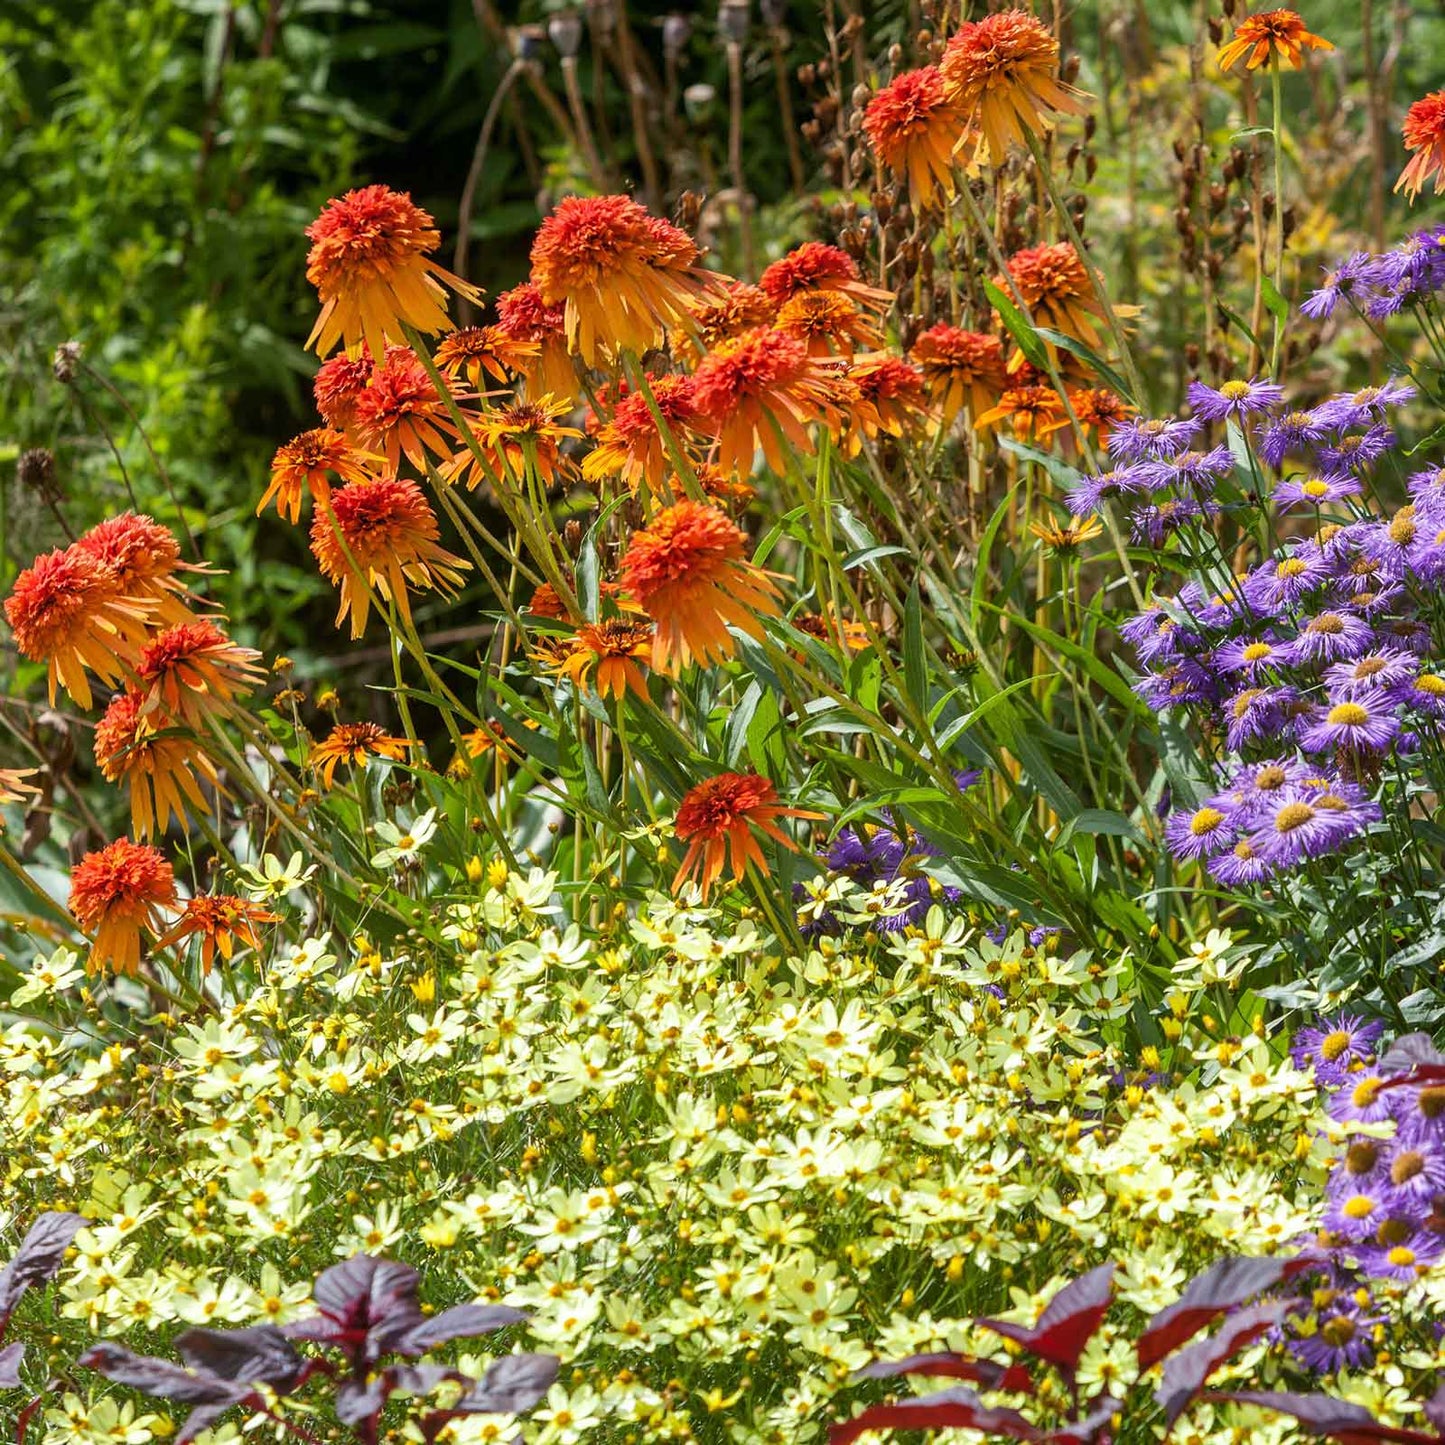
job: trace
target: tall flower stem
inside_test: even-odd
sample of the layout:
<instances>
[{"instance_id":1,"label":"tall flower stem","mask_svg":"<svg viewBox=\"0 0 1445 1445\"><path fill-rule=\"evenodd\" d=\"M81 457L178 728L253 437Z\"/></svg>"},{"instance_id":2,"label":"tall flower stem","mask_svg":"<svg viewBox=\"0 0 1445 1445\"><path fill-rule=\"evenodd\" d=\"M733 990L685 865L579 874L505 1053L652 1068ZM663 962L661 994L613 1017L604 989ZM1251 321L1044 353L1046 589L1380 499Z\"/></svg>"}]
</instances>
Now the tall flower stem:
<instances>
[{"instance_id":1,"label":"tall flower stem","mask_svg":"<svg viewBox=\"0 0 1445 1445\"><path fill-rule=\"evenodd\" d=\"M1278 56L1272 47L1270 56L1272 108L1271 120L1273 155L1275 246L1273 281L1276 296L1283 297L1282 284L1284 245L1284 201L1282 188L1281 119L1281 74ZM1270 377L1277 377L1284 325L1282 317L1275 315L1269 371Z\"/></svg>"}]
</instances>

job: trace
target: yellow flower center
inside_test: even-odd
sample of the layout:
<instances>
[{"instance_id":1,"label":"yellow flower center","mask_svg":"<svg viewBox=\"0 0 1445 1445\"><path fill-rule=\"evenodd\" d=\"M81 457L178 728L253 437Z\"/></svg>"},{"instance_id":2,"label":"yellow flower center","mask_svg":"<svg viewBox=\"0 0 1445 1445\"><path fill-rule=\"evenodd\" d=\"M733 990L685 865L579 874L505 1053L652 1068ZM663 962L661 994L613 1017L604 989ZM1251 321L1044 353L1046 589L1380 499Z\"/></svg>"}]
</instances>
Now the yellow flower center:
<instances>
[{"instance_id":1,"label":"yellow flower center","mask_svg":"<svg viewBox=\"0 0 1445 1445\"><path fill-rule=\"evenodd\" d=\"M1355 1323L1347 1316L1338 1315L1331 1318L1321 1327L1320 1334L1329 1345L1336 1347L1341 1347L1347 1344L1353 1339L1356 1332Z\"/></svg>"},{"instance_id":2,"label":"yellow flower center","mask_svg":"<svg viewBox=\"0 0 1445 1445\"><path fill-rule=\"evenodd\" d=\"M1287 578L1296 576L1306 571L1306 564L1301 558L1291 557L1280 561L1277 567L1276 576Z\"/></svg>"},{"instance_id":3,"label":"yellow flower center","mask_svg":"<svg viewBox=\"0 0 1445 1445\"><path fill-rule=\"evenodd\" d=\"M1360 1081L1351 1092L1351 1102L1357 1108L1362 1109L1367 1108L1374 1104L1379 1094L1381 1083L1377 1078L1371 1078Z\"/></svg>"},{"instance_id":4,"label":"yellow flower center","mask_svg":"<svg viewBox=\"0 0 1445 1445\"><path fill-rule=\"evenodd\" d=\"M1243 400L1249 393L1250 388L1247 382L1239 380L1232 380L1224 383L1219 389L1221 396L1230 401Z\"/></svg>"},{"instance_id":5,"label":"yellow flower center","mask_svg":"<svg viewBox=\"0 0 1445 1445\"><path fill-rule=\"evenodd\" d=\"M1356 1195L1347 1200L1342 1209L1344 1216L1353 1220L1362 1220L1366 1218L1374 1211L1375 1203L1373 1199L1366 1195Z\"/></svg>"},{"instance_id":6,"label":"yellow flower center","mask_svg":"<svg viewBox=\"0 0 1445 1445\"><path fill-rule=\"evenodd\" d=\"M1322 479L1312 478L1301 485L1301 491L1303 495L1318 499L1327 496L1329 491L1329 484Z\"/></svg>"},{"instance_id":7,"label":"yellow flower center","mask_svg":"<svg viewBox=\"0 0 1445 1445\"><path fill-rule=\"evenodd\" d=\"M1350 1046L1351 1036L1346 1030L1335 1030L1325 1037L1320 1046L1321 1056L1330 1063L1339 1059Z\"/></svg>"},{"instance_id":8,"label":"yellow flower center","mask_svg":"<svg viewBox=\"0 0 1445 1445\"><path fill-rule=\"evenodd\" d=\"M1224 814L1215 808L1205 807L1195 813L1190 822L1190 832L1197 837L1204 836L1218 828L1224 821Z\"/></svg>"},{"instance_id":9,"label":"yellow flower center","mask_svg":"<svg viewBox=\"0 0 1445 1445\"><path fill-rule=\"evenodd\" d=\"M1261 660L1271 655L1273 649L1270 644L1263 642L1250 643L1244 650L1243 656L1246 661L1253 662Z\"/></svg>"},{"instance_id":10,"label":"yellow flower center","mask_svg":"<svg viewBox=\"0 0 1445 1445\"><path fill-rule=\"evenodd\" d=\"M1363 706L1353 702L1343 702L1331 708L1327 716L1328 723L1335 726L1360 727L1369 722L1369 713Z\"/></svg>"},{"instance_id":11,"label":"yellow flower center","mask_svg":"<svg viewBox=\"0 0 1445 1445\"><path fill-rule=\"evenodd\" d=\"M1276 816L1275 825L1279 833L1289 833L1311 821L1315 815L1314 809L1308 804L1301 801L1296 801L1285 805Z\"/></svg>"},{"instance_id":12,"label":"yellow flower center","mask_svg":"<svg viewBox=\"0 0 1445 1445\"><path fill-rule=\"evenodd\" d=\"M1397 1187L1422 1173L1425 1166L1424 1156L1417 1151L1411 1150L1399 1154L1391 1165L1391 1180Z\"/></svg>"},{"instance_id":13,"label":"yellow flower center","mask_svg":"<svg viewBox=\"0 0 1445 1445\"><path fill-rule=\"evenodd\" d=\"M1434 696L1445 694L1445 679L1435 674L1423 674L1415 681L1415 686L1418 691Z\"/></svg>"}]
</instances>

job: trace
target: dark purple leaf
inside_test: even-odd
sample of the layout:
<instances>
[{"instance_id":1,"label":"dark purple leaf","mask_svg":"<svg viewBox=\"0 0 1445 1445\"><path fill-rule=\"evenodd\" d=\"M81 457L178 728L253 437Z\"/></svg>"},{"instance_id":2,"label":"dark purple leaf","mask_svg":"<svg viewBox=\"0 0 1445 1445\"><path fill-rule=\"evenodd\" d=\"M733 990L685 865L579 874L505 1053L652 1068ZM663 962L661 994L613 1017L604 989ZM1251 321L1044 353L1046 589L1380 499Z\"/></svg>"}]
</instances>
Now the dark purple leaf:
<instances>
[{"instance_id":1,"label":"dark purple leaf","mask_svg":"<svg viewBox=\"0 0 1445 1445\"><path fill-rule=\"evenodd\" d=\"M985 1406L975 1393L963 1386L923 1396L868 1408L849 1420L832 1424L829 1433L830 1445L849 1445L866 1431L880 1429L925 1430L948 1428L972 1429L1018 1441L1033 1442L1043 1439L1041 1432L1015 1410Z\"/></svg>"},{"instance_id":2,"label":"dark purple leaf","mask_svg":"<svg viewBox=\"0 0 1445 1445\"><path fill-rule=\"evenodd\" d=\"M1050 1445L1091 1445L1111 1439L1113 1423L1122 1408L1122 1402L1111 1396L1105 1396L1102 1401L1094 1406L1087 1415L1046 1432L1040 1439Z\"/></svg>"},{"instance_id":3,"label":"dark purple leaf","mask_svg":"<svg viewBox=\"0 0 1445 1445\"><path fill-rule=\"evenodd\" d=\"M980 1360L949 1351L911 1356L897 1361L874 1361L857 1372L854 1379L892 1378L903 1375L962 1379L990 1390L1026 1392L1032 1390L1032 1381L1027 1368L1019 1364L1004 1366L989 1360Z\"/></svg>"},{"instance_id":4,"label":"dark purple leaf","mask_svg":"<svg viewBox=\"0 0 1445 1445\"><path fill-rule=\"evenodd\" d=\"M407 1333L425 1322L417 1298L418 1276L410 1266L365 1255L358 1255L321 1273L313 1288L313 1298L321 1314L283 1326L286 1336L336 1347L346 1352L354 1369L360 1370L391 1350Z\"/></svg>"},{"instance_id":5,"label":"dark purple leaf","mask_svg":"<svg viewBox=\"0 0 1445 1445\"><path fill-rule=\"evenodd\" d=\"M229 1405L201 1405L191 1411L176 1437L175 1445L188 1445L202 1432L217 1422L232 1407ZM247 1397L255 1402L259 1403L258 1397Z\"/></svg>"},{"instance_id":6,"label":"dark purple leaf","mask_svg":"<svg viewBox=\"0 0 1445 1445\"><path fill-rule=\"evenodd\" d=\"M977 1324L1016 1342L1028 1352L1072 1374L1089 1341L1097 1329L1112 1302L1115 1264L1107 1263L1065 1285L1051 1300L1035 1326L1030 1327L989 1319L979 1319Z\"/></svg>"},{"instance_id":7,"label":"dark purple leaf","mask_svg":"<svg viewBox=\"0 0 1445 1445\"><path fill-rule=\"evenodd\" d=\"M1425 1405L1424 1410L1427 1419L1438 1431L1445 1432L1445 1384L1442 1384L1429 1402Z\"/></svg>"},{"instance_id":8,"label":"dark purple leaf","mask_svg":"<svg viewBox=\"0 0 1445 1445\"><path fill-rule=\"evenodd\" d=\"M493 1362L480 1382L451 1408L459 1413L472 1414L484 1413L519 1414L529 1409L544 1397L558 1374L560 1359L550 1354L519 1353L500 1357Z\"/></svg>"},{"instance_id":9,"label":"dark purple leaf","mask_svg":"<svg viewBox=\"0 0 1445 1445\"><path fill-rule=\"evenodd\" d=\"M465 1304L449 1309L414 1326L390 1347L397 1353L413 1356L423 1354L441 1344L454 1340L482 1335L525 1320L525 1311L505 1306Z\"/></svg>"},{"instance_id":10,"label":"dark purple leaf","mask_svg":"<svg viewBox=\"0 0 1445 1445\"><path fill-rule=\"evenodd\" d=\"M1379 1062L1380 1072L1388 1074L1404 1073L1417 1066L1438 1067L1445 1066L1445 1056L1435 1046L1429 1034L1422 1032L1416 1032L1397 1038L1381 1058Z\"/></svg>"},{"instance_id":11,"label":"dark purple leaf","mask_svg":"<svg viewBox=\"0 0 1445 1445\"><path fill-rule=\"evenodd\" d=\"M78 1361L80 1365L96 1370L111 1380L152 1395L184 1403L228 1406L239 1402L252 1394L247 1386L224 1379L207 1371L190 1371L177 1364L155 1357L137 1355L117 1345L105 1342L92 1346Z\"/></svg>"},{"instance_id":12,"label":"dark purple leaf","mask_svg":"<svg viewBox=\"0 0 1445 1445\"><path fill-rule=\"evenodd\" d=\"M1296 1305L1296 1301L1274 1300L1246 1308L1230 1317L1216 1334L1192 1344L1171 1357L1165 1365L1156 1398L1164 1410L1166 1422L1171 1425L1194 1400L1212 1373L1245 1347L1262 1336Z\"/></svg>"},{"instance_id":13,"label":"dark purple leaf","mask_svg":"<svg viewBox=\"0 0 1445 1445\"><path fill-rule=\"evenodd\" d=\"M66 1212L49 1212L38 1217L27 1232L14 1256L0 1273L0 1325L7 1321L24 1293L31 1286L46 1282L57 1274L75 1234L88 1222L82 1215Z\"/></svg>"},{"instance_id":14,"label":"dark purple leaf","mask_svg":"<svg viewBox=\"0 0 1445 1445\"><path fill-rule=\"evenodd\" d=\"M1387 1442L1391 1445L1438 1445L1437 1436L1428 1433L1387 1426L1379 1422L1363 1406L1321 1395L1244 1391L1240 1392L1209 1392L1203 1398L1257 1406L1292 1416L1306 1432L1338 1441L1343 1445L1373 1445L1377 1442Z\"/></svg>"},{"instance_id":15,"label":"dark purple leaf","mask_svg":"<svg viewBox=\"0 0 1445 1445\"><path fill-rule=\"evenodd\" d=\"M265 1325L249 1328L225 1330L202 1328L188 1328L175 1338L174 1345L185 1364L194 1369L208 1372L227 1380L246 1382L265 1382L282 1394L286 1394L302 1370L303 1362L283 1332L275 1326Z\"/></svg>"},{"instance_id":16,"label":"dark purple leaf","mask_svg":"<svg viewBox=\"0 0 1445 1445\"><path fill-rule=\"evenodd\" d=\"M336 1417L342 1424L353 1425L375 1422L385 1407L392 1389L391 1370L383 1370L368 1381L347 1380L342 1382L338 1388L334 1404Z\"/></svg>"},{"instance_id":17,"label":"dark purple leaf","mask_svg":"<svg viewBox=\"0 0 1445 1445\"><path fill-rule=\"evenodd\" d=\"M1291 1278L1322 1263L1319 1256L1306 1254L1294 1257L1272 1258L1226 1257L1190 1281L1179 1300L1154 1315L1136 1344L1139 1368L1144 1371L1192 1337L1215 1318Z\"/></svg>"},{"instance_id":18,"label":"dark purple leaf","mask_svg":"<svg viewBox=\"0 0 1445 1445\"><path fill-rule=\"evenodd\" d=\"M26 1348L23 1343L17 1342L0 1349L0 1388L15 1388L21 1384L20 1367Z\"/></svg>"},{"instance_id":19,"label":"dark purple leaf","mask_svg":"<svg viewBox=\"0 0 1445 1445\"><path fill-rule=\"evenodd\" d=\"M42 1406L45 1399L45 1393L33 1397L20 1412L16 1421L15 1445L25 1445L25 1441L29 1423Z\"/></svg>"}]
</instances>

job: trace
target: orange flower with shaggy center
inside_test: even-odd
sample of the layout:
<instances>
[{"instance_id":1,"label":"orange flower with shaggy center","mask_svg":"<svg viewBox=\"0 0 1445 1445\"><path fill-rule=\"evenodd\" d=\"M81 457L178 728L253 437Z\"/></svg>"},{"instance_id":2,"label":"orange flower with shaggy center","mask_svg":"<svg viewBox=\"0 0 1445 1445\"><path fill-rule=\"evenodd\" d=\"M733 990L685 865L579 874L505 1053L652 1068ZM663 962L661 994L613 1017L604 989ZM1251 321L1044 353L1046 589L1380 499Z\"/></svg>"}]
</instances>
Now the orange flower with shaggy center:
<instances>
[{"instance_id":1,"label":"orange flower with shaggy center","mask_svg":"<svg viewBox=\"0 0 1445 1445\"><path fill-rule=\"evenodd\" d=\"M261 653L234 643L214 622L204 619L179 623L157 634L146 644L134 670L142 701L141 716L159 726L179 725L199 730L207 718L218 714L265 679L265 672L258 664Z\"/></svg>"},{"instance_id":2,"label":"orange flower with shaggy center","mask_svg":"<svg viewBox=\"0 0 1445 1445\"><path fill-rule=\"evenodd\" d=\"M776 328L803 341L810 356L853 355L858 349L870 349L882 345L882 337L877 327L848 295L840 291L805 291L793 296L778 310Z\"/></svg>"},{"instance_id":3,"label":"orange flower with shaggy center","mask_svg":"<svg viewBox=\"0 0 1445 1445\"><path fill-rule=\"evenodd\" d=\"M888 311L894 299L893 293L864 283L856 262L839 247L810 240L765 268L758 285L777 309L806 292L842 292L862 308L880 313Z\"/></svg>"},{"instance_id":4,"label":"orange flower with shaggy center","mask_svg":"<svg viewBox=\"0 0 1445 1445\"><path fill-rule=\"evenodd\" d=\"M568 346L592 367L624 349L639 355L662 342L669 327L688 325L689 307L717 290L722 281L698 267L699 250L685 231L650 214L629 196L569 197L560 203L539 227L531 252L532 279L544 305L562 305Z\"/></svg>"},{"instance_id":5,"label":"orange flower with shaggy center","mask_svg":"<svg viewBox=\"0 0 1445 1445\"><path fill-rule=\"evenodd\" d=\"M344 483L363 479L367 474L362 455L353 451L342 432L326 427L303 432L276 450L271 465L269 485L256 507L258 517L274 499L278 513L294 524L299 524L303 497L307 492L316 504L327 503L331 494L330 476L335 475Z\"/></svg>"},{"instance_id":6,"label":"orange flower with shaggy center","mask_svg":"<svg viewBox=\"0 0 1445 1445\"><path fill-rule=\"evenodd\" d=\"M412 745L409 740L388 734L377 724L371 722L337 723L327 738L312 748L307 759L308 766L317 772L325 789L333 788L336 768L343 763L354 769L366 766L370 757L379 757L395 761L403 760Z\"/></svg>"},{"instance_id":7,"label":"orange flower with shaggy center","mask_svg":"<svg viewBox=\"0 0 1445 1445\"><path fill-rule=\"evenodd\" d=\"M1060 395L1050 387L1038 385L1011 388L1002 393L996 406L976 418L975 424L981 431L1004 421L1008 421L1015 436L1036 443L1069 424Z\"/></svg>"},{"instance_id":8,"label":"orange flower with shaggy center","mask_svg":"<svg viewBox=\"0 0 1445 1445\"><path fill-rule=\"evenodd\" d=\"M1069 392L1070 404L1081 428L1099 446L1105 446L1112 431L1137 413L1137 409L1108 389L1082 388Z\"/></svg>"},{"instance_id":9,"label":"orange flower with shaggy center","mask_svg":"<svg viewBox=\"0 0 1445 1445\"><path fill-rule=\"evenodd\" d=\"M1219 50L1218 60L1222 70L1229 71L1243 58L1246 62L1246 69L1252 71L1271 61L1292 69L1302 68L1304 49L1334 50L1333 44L1309 32L1299 14L1291 9L1279 8L1246 16L1236 27L1230 42Z\"/></svg>"},{"instance_id":10,"label":"orange flower with shaggy center","mask_svg":"<svg viewBox=\"0 0 1445 1445\"><path fill-rule=\"evenodd\" d=\"M575 401L581 390L572 356L568 348L564 306L545 304L535 283L528 282L497 296L498 331L514 343L537 346L537 359L519 367L529 394L544 394Z\"/></svg>"},{"instance_id":11,"label":"orange flower with shaggy center","mask_svg":"<svg viewBox=\"0 0 1445 1445\"><path fill-rule=\"evenodd\" d=\"M568 678L579 688L587 687L589 675L595 676L595 691L602 697L613 697L620 701L629 689L645 702L648 696L643 667L651 665L653 628L651 623L624 618L604 620L583 626L571 637L558 639L555 650L534 652L533 657L549 671Z\"/></svg>"},{"instance_id":12,"label":"orange flower with shaggy center","mask_svg":"<svg viewBox=\"0 0 1445 1445\"><path fill-rule=\"evenodd\" d=\"M864 112L863 125L873 150L885 167L906 181L915 206L927 206L938 192L951 197L955 184L953 153L965 126L962 111L948 96L943 78L938 68L930 66L900 74L870 100Z\"/></svg>"},{"instance_id":13,"label":"orange flower with shaggy center","mask_svg":"<svg viewBox=\"0 0 1445 1445\"><path fill-rule=\"evenodd\" d=\"M403 617L410 622L408 586L453 592L469 564L438 546L440 533L435 514L417 484L407 479L384 477L352 482L332 493L330 508L315 511L311 529L311 549L328 581L340 587L340 605L336 620L337 627L350 615L352 639L362 636L369 616L372 588L395 605Z\"/></svg>"},{"instance_id":14,"label":"orange flower with shaggy center","mask_svg":"<svg viewBox=\"0 0 1445 1445\"><path fill-rule=\"evenodd\" d=\"M582 475L588 482L619 476L629 489L635 491L644 483L656 491L662 484L671 467L667 444L644 394L636 392L619 399L611 418L598 430L595 447L582 462ZM651 376L647 378L653 402L672 436L672 444L683 450L687 433L695 429L702 421L693 399L693 380L686 376Z\"/></svg>"},{"instance_id":15,"label":"orange flower with shaggy center","mask_svg":"<svg viewBox=\"0 0 1445 1445\"><path fill-rule=\"evenodd\" d=\"M970 417L977 417L990 407L1008 384L1003 344L996 336L964 330L946 323L939 323L921 333L912 346L910 355L921 371L928 390L945 426L950 424L960 411L967 409Z\"/></svg>"},{"instance_id":16,"label":"orange flower with shaggy center","mask_svg":"<svg viewBox=\"0 0 1445 1445\"><path fill-rule=\"evenodd\" d=\"M363 347L358 356L354 357L341 353L324 362L318 370L313 383L313 395L318 413L329 426L348 433L355 424L357 400L367 387L374 368L369 348Z\"/></svg>"},{"instance_id":17,"label":"orange flower with shaggy center","mask_svg":"<svg viewBox=\"0 0 1445 1445\"><path fill-rule=\"evenodd\" d=\"M679 805L674 825L677 838L689 846L671 888L676 894L689 879L698 882L703 901L729 862L734 879L743 880L750 862L766 877L770 869L752 832L753 827L791 851L798 851L796 844L777 825L776 819L784 816L805 819L821 818L824 814L781 805L774 783L755 773L724 773L704 781L690 789Z\"/></svg>"},{"instance_id":18,"label":"orange flower with shaggy center","mask_svg":"<svg viewBox=\"0 0 1445 1445\"><path fill-rule=\"evenodd\" d=\"M735 652L735 642L728 630L729 624L756 640L764 634L759 617L779 615L779 592L770 575L748 560L745 534L720 509L685 499L659 511L649 526L634 533L619 566L621 582L656 625L652 648L652 664L657 671L674 675L693 659L704 665L725 660Z\"/></svg>"},{"instance_id":19,"label":"orange flower with shaggy center","mask_svg":"<svg viewBox=\"0 0 1445 1445\"><path fill-rule=\"evenodd\" d=\"M849 413L853 431L874 440L881 433L900 438L920 422L927 404L927 390L922 369L899 357L881 352L859 356L849 369L848 376L858 391L858 400Z\"/></svg>"},{"instance_id":20,"label":"orange flower with shaggy center","mask_svg":"<svg viewBox=\"0 0 1445 1445\"><path fill-rule=\"evenodd\" d=\"M163 833L172 815L184 831L189 829L185 802L204 814L206 802L197 777L197 771L211 787L220 789L216 767L193 739L170 731L166 718L144 716L144 696L132 687L114 697L96 728L93 753L105 779L128 786L133 834L144 841Z\"/></svg>"},{"instance_id":21,"label":"orange flower with shaggy center","mask_svg":"<svg viewBox=\"0 0 1445 1445\"><path fill-rule=\"evenodd\" d=\"M209 895L201 894L187 900L177 921L156 942L156 948L171 947L197 937L201 939L201 963L204 976L211 973L216 952L229 964L238 945L260 951L261 943L257 930L264 924L281 922L280 917L257 904L232 895Z\"/></svg>"},{"instance_id":22,"label":"orange flower with shaggy center","mask_svg":"<svg viewBox=\"0 0 1445 1445\"><path fill-rule=\"evenodd\" d=\"M760 446L768 465L780 475L786 470L784 443L791 443L799 452L810 453L815 448L807 426L819 422L835 428L839 420L829 375L821 362L809 357L802 342L775 329L760 329L727 343L705 357L693 377L693 399L707 430L719 440L718 464L725 474L750 475L756 449Z\"/></svg>"},{"instance_id":23,"label":"orange flower with shaggy center","mask_svg":"<svg viewBox=\"0 0 1445 1445\"><path fill-rule=\"evenodd\" d=\"M1084 263L1071 243L1066 241L1019 250L1008 261L1008 272L1035 325L1054 330L1091 345L1097 344L1099 338L1092 319L1104 314ZM1005 278L996 277L995 283L1006 295L1011 293Z\"/></svg>"},{"instance_id":24,"label":"orange flower with shaggy center","mask_svg":"<svg viewBox=\"0 0 1445 1445\"><path fill-rule=\"evenodd\" d=\"M438 345L434 359L440 373L450 382L465 380L474 389L481 390L486 376L504 385L541 362L540 342L515 338L499 325L485 327L470 326L453 332Z\"/></svg>"},{"instance_id":25,"label":"orange flower with shaggy center","mask_svg":"<svg viewBox=\"0 0 1445 1445\"><path fill-rule=\"evenodd\" d=\"M482 416L475 425L474 435L487 460L493 478L502 485L519 485L531 465L544 486L554 485L562 462L561 443L567 438L578 439L584 434L576 428L557 425L557 418L571 410L571 403L544 396L535 401L521 401ZM461 480L470 491L488 479L487 472L469 448L455 455L440 474L450 484Z\"/></svg>"},{"instance_id":26,"label":"orange flower with shaggy center","mask_svg":"<svg viewBox=\"0 0 1445 1445\"><path fill-rule=\"evenodd\" d=\"M86 971L94 975L110 966L117 974L138 975L142 931L157 935L162 927L161 911L176 907L177 899L173 867L157 849L122 839L85 855L72 871L68 908L82 930L93 938Z\"/></svg>"},{"instance_id":27,"label":"orange flower with shaggy center","mask_svg":"<svg viewBox=\"0 0 1445 1445\"><path fill-rule=\"evenodd\" d=\"M420 471L425 472L428 452L443 460L450 458L457 433L443 401L420 359L406 346L389 347L381 364L374 368L367 387L355 398L352 428L363 448L384 458L388 469L396 471L402 454Z\"/></svg>"},{"instance_id":28,"label":"orange flower with shaggy center","mask_svg":"<svg viewBox=\"0 0 1445 1445\"><path fill-rule=\"evenodd\" d=\"M770 324L778 309L777 304L758 286L732 280L722 286L719 291L693 307L690 331L675 331L672 338L674 353L695 363L706 352L759 327Z\"/></svg>"},{"instance_id":29,"label":"orange flower with shaggy center","mask_svg":"<svg viewBox=\"0 0 1445 1445\"><path fill-rule=\"evenodd\" d=\"M1437 195L1445 189L1445 90L1438 90L1412 103L1407 112L1401 128L1405 148L1413 154L1397 181L1395 191L1404 190L1412 203L1424 187L1433 179Z\"/></svg>"},{"instance_id":30,"label":"orange flower with shaggy center","mask_svg":"<svg viewBox=\"0 0 1445 1445\"><path fill-rule=\"evenodd\" d=\"M101 522L79 538L75 546L111 569L117 590L123 597L146 600L154 607L149 623L172 623L191 619L191 605L199 601L175 574L179 571L205 574L212 569L181 561L179 543L172 531L147 515L126 512Z\"/></svg>"},{"instance_id":31,"label":"orange flower with shaggy center","mask_svg":"<svg viewBox=\"0 0 1445 1445\"><path fill-rule=\"evenodd\" d=\"M49 700L54 705L57 681L82 710L91 708L92 696L87 669L105 684L117 684L138 659L147 637L147 623L153 610L149 601L120 596L114 569L77 545L41 556L19 575L4 610L18 650L29 659L48 663Z\"/></svg>"},{"instance_id":32,"label":"orange flower with shaggy center","mask_svg":"<svg viewBox=\"0 0 1445 1445\"><path fill-rule=\"evenodd\" d=\"M1052 127L1058 113L1083 113L1085 96L1059 79L1059 46L1053 35L1033 14L1015 8L965 23L947 45L939 67L947 97L958 108L966 123L977 128L986 144L991 165L1002 165L1011 143L1026 144L1027 132L1038 136Z\"/></svg>"},{"instance_id":33,"label":"orange flower with shaggy center","mask_svg":"<svg viewBox=\"0 0 1445 1445\"><path fill-rule=\"evenodd\" d=\"M387 341L405 342L405 324L424 334L436 334L453 329L446 307L446 289L474 303L481 303L481 292L425 256L440 245L440 234L432 217L405 193L374 184L329 201L305 233L312 243L307 262L307 279L317 287L322 307L306 345L325 357L341 341L353 355L364 342L376 356L383 355Z\"/></svg>"}]
</instances>

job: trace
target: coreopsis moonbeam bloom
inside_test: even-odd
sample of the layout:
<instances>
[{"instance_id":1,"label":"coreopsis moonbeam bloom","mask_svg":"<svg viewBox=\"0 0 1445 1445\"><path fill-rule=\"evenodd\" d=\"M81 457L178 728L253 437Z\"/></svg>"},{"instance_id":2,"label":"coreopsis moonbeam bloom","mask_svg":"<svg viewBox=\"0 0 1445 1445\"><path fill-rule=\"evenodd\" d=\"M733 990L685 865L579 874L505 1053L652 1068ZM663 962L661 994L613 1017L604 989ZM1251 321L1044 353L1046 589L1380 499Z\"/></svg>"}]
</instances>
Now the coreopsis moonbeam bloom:
<instances>
[{"instance_id":1,"label":"coreopsis moonbeam bloom","mask_svg":"<svg viewBox=\"0 0 1445 1445\"><path fill-rule=\"evenodd\" d=\"M436 833L437 827L437 809L428 810L403 827L388 819L379 820L375 826L376 834L386 845L370 858L373 868L394 868L401 864L415 862Z\"/></svg>"}]
</instances>

